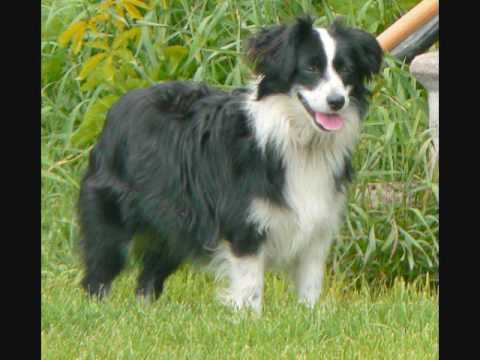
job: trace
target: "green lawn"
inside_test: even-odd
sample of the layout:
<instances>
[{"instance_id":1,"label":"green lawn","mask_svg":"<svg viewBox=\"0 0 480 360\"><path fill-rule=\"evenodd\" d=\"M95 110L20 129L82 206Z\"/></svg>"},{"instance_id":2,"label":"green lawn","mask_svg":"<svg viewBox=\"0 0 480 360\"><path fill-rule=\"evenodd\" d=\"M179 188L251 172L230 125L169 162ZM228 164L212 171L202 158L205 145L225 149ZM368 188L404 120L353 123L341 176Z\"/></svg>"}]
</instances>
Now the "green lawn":
<instances>
[{"instance_id":1,"label":"green lawn","mask_svg":"<svg viewBox=\"0 0 480 360\"><path fill-rule=\"evenodd\" d=\"M172 276L167 283L164 295L158 302L148 305L137 302L133 294L136 271L131 269L115 283L110 297L102 302L88 300L77 285L80 269L76 266L64 266L63 270L44 272L42 290L42 346L44 359L410 359L438 359L438 295L421 285L413 286L399 281L391 288L369 288L365 285L358 290L346 290L347 285L335 280L328 282L320 303L312 310L296 304L295 296L281 276L273 275L267 277L263 315L259 317L252 313L237 313L221 305L216 299L216 287L211 276L186 268Z\"/></svg>"}]
</instances>

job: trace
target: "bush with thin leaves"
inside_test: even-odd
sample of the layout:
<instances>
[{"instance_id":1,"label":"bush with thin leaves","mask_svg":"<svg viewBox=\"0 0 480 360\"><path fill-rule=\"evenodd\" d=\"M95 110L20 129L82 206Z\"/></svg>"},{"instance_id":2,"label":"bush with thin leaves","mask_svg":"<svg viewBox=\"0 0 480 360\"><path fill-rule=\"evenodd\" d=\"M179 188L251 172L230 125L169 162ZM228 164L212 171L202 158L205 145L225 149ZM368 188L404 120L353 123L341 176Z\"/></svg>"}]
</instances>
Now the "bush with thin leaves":
<instances>
[{"instance_id":1,"label":"bush with thin leaves","mask_svg":"<svg viewBox=\"0 0 480 360\"><path fill-rule=\"evenodd\" d=\"M378 34L416 1L334 1L324 2L305 1L265 2L163 0L159 1L123 0L94 2L83 0L52 0L42 2L42 148L42 185L49 188L49 195L42 193L42 210L57 206L55 192L68 193L74 200L81 172L85 165L89 148L103 125L106 111L119 96L131 89L169 80L191 79L227 89L246 84L251 75L242 60L242 41L261 26L290 20L299 14L315 14L317 26L327 25L335 16L343 15L347 23ZM363 123L362 137L353 158L356 176L349 192L349 205L344 226L331 257L332 270L353 281L360 276L373 280L392 281L396 276L412 279L428 274L430 279L436 280L438 266L438 168L430 153L432 143L428 128L426 93L410 74L407 66L387 56L382 72L371 84L372 99L369 112ZM69 245L73 244L77 232L72 214L63 231ZM66 247L64 243L43 245Z\"/></svg>"}]
</instances>

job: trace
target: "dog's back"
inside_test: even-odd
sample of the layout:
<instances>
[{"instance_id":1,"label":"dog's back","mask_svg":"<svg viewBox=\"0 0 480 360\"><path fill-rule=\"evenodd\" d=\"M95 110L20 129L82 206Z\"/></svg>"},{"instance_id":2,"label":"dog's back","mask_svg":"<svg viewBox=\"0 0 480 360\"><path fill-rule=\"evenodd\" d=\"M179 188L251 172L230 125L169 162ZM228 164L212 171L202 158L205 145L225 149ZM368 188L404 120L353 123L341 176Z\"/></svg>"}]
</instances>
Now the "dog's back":
<instances>
[{"instance_id":1,"label":"dog's back","mask_svg":"<svg viewBox=\"0 0 480 360\"><path fill-rule=\"evenodd\" d=\"M176 81L145 88L132 90L123 96L112 106L107 115L104 127L96 145L90 155L89 167L84 180L97 176L97 180L101 183L100 172L107 172L109 176L113 175L123 181L127 181L124 165L129 156L126 152L128 148L127 142L132 142L134 136L142 136L146 133L153 134L165 127L174 126L189 119L188 115L194 104L203 98L214 95L220 95L225 94L202 84L186 81Z\"/></svg>"}]
</instances>

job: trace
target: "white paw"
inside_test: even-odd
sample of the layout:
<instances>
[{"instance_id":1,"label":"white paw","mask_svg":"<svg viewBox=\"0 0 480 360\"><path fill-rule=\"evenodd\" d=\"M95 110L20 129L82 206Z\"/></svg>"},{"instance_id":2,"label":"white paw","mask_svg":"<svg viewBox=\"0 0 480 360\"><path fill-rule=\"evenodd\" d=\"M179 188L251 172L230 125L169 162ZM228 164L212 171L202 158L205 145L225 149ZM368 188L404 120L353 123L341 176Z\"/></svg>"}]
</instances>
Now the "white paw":
<instances>
[{"instance_id":1,"label":"white paw","mask_svg":"<svg viewBox=\"0 0 480 360\"><path fill-rule=\"evenodd\" d=\"M303 305L311 309L314 307L317 302L317 299L314 298L302 297L300 298L299 298L298 302Z\"/></svg>"},{"instance_id":2,"label":"white paw","mask_svg":"<svg viewBox=\"0 0 480 360\"><path fill-rule=\"evenodd\" d=\"M309 285L304 285L300 290L299 288L298 295L299 303L303 304L309 308L313 308L317 302L320 296L321 290L321 286L319 282L313 282L313 283Z\"/></svg>"},{"instance_id":3,"label":"white paw","mask_svg":"<svg viewBox=\"0 0 480 360\"><path fill-rule=\"evenodd\" d=\"M262 295L260 289L255 289L257 290L242 292L241 294L235 293L228 291L221 293L219 297L221 302L225 305L237 310L249 309L254 311L259 314L261 313L262 309Z\"/></svg>"}]
</instances>

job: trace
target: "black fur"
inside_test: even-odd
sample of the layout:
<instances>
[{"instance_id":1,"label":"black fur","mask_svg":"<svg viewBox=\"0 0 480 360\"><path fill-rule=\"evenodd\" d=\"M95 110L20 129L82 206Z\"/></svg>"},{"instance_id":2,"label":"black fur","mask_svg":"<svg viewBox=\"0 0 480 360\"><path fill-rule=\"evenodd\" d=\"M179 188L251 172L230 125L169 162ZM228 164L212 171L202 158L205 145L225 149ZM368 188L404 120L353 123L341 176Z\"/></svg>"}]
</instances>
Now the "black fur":
<instances>
[{"instance_id":1,"label":"black fur","mask_svg":"<svg viewBox=\"0 0 480 360\"><path fill-rule=\"evenodd\" d=\"M351 160L351 154L349 151L344 157L344 165L340 172L339 173L335 173L333 174L335 183L336 190L340 192L346 190L346 186L351 182L352 182L354 175L354 171Z\"/></svg>"},{"instance_id":2,"label":"black fur","mask_svg":"<svg viewBox=\"0 0 480 360\"><path fill-rule=\"evenodd\" d=\"M102 286L107 290L110 283L123 267L123 247L127 245L135 233L147 233L156 237L145 250L143 271L139 279L138 291L160 294L164 279L178 267L188 256L201 254L206 249L216 247L219 238L229 239L235 253L239 255L255 251L261 243L262 235L245 222L246 211L253 197L263 197L277 203L283 203L281 195L284 178L283 165L272 150L262 155L253 137L244 112L240 107L243 94L236 92L235 95L214 90L192 82L172 82L145 89L132 91L120 99L109 112L104 130L90 157L89 168L82 182L79 204L81 227L83 231L83 249L87 271L83 284L93 294L101 295Z\"/></svg>"},{"instance_id":3,"label":"black fur","mask_svg":"<svg viewBox=\"0 0 480 360\"><path fill-rule=\"evenodd\" d=\"M284 25L275 26L261 29L258 34L248 40L247 45L247 59L252 63L254 72L265 75L263 80L259 83L258 96L259 100L264 97L271 94L288 92L293 83L292 79L295 74L297 63L296 53L299 45L304 43L307 38L312 36L312 20L309 18L299 18L297 22L290 26Z\"/></svg>"}]
</instances>

